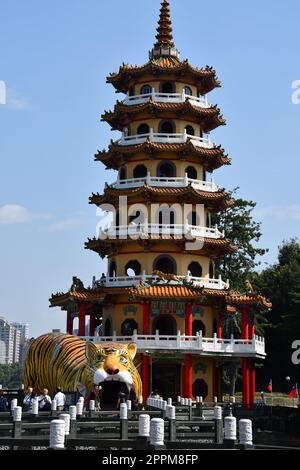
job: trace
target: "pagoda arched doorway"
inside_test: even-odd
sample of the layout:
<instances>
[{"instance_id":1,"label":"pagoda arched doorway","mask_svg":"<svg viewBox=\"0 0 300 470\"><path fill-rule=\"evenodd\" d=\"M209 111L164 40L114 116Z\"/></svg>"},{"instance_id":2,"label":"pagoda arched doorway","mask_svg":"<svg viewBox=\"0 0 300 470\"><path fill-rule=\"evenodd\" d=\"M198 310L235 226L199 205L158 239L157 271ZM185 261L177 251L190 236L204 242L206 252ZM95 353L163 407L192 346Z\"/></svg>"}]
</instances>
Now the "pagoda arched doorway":
<instances>
[{"instance_id":1,"label":"pagoda arched doorway","mask_svg":"<svg viewBox=\"0 0 300 470\"><path fill-rule=\"evenodd\" d=\"M104 327L104 336L112 336L113 333L112 328L112 324L110 319L106 319Z\"/></svg>"},{"instance_id":2,"label":"pagoda arched doorway","mask_svg":"<svg viewBox=\"0 0 300 470\"><path fill-rule=\"evenodd\" d=\"M173 336L177 335L177 323L175 319L175 318L170 315L160 315L153 321L152 328L152 334L155 334L158 329L159 335L166 335Z\"/></svg>"},{"instance_id":3,"label":"pagoda arched doorway","mask_svg":"<svg viewBox=\"0 0 300 470\"><path fill-rule=\"evenodd\" d=\"M163 82L165 83L161 83L160 88L160 92L163 93L171 94L175 92L175 87L173 83L169 82Z\"/></svg>"},{"instance_id":4,"label":"pagoda arched doorway","mask_svg":"<svg viewBox=\"0 0 300 470\"><path fill-rule=\"evenodd\" d=\"M208 386L204 379L196 379L192 386L192 392L194 397L198 397L196 396L203 397L204 400L208 395Z\"/></svg>"},{"instance_id":5,"label":"pagoda arched doorway","mask_svg":"<svg viewBox=\"0 0 300 470\"><path fill-rule=\"evenodd\" d=\"M145 165L137 165L134 169L133 174L133 178L143 178L147 176L147 169Z\"/></svg>"},{"instance_id":6,"label":"pagoda arched doorway","mask_svg":"<svg viewBox=\"0 0 300 470\"><path fill-rule=\"evenodd\" d=\"M196 336L200 331L202 332L202 336L205 337L206 329L205 325L204 324L201 320L194 320L192 324L192 332L193 336Z\"/></svg>"},{"instance_id":7,"label":"pagoda arched doorway","mask_svg":"<svg viewBox=\"0 0 300 470\"><path fill-rule=\"evenodd\" d=\"M127 319L122 323L121 328L121 332L122 336L132 336L135 330L138 331L138 326L137 322L133 319Z\"/></svg>"},{"instance_id":8,"label":"pagoda arched doorway","mask_svg":"<svg viewBox=\"0 0 300 470\"><path fill-rule=\"evenodd\" d=\"M159 271L165 274L175 274L177 273L177 269L175 260L171 257L166 255L162 255L157 258L154 262L153 270L155 271Z\"/></svg>"},{"instance_id":9,"label":"pagoda arched doorway","mask_svg":"<svg viewBox=\"0 0 300 470\"><path fill-rule=\"evenodd\" d=\"M171 162L161 162L158 166L157 171L157 175L158 177L167 178L172 178L176 176L176 169L175 165Z\"/></svg>"}]
</instances>

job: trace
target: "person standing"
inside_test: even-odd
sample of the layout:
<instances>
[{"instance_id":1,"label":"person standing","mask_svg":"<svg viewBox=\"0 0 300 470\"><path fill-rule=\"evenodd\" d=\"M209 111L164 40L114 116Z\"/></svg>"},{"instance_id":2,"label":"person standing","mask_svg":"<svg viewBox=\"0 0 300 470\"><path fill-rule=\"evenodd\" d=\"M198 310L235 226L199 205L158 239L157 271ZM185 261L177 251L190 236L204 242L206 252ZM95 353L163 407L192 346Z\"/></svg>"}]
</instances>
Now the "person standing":
<instances>
[{"instance_id":1,"label":"person standing","mask_svg":"<svg viewBox=\"0 0 300 470\"><path fill-rule=\"evenodd\" d=\"M7 412L8 410L8 401L4 394L3 390L0 390L0 412Z\"/></svg>"},{"instance_id":2,"label":"person standing","mask_svg":"<svg viewBox=\"0 0 300 470\"><path fill-rule=\"evenodd\" d=\"M44 389L42 395L39 396L38 399L39 410L44 411L50 411L51 409L51 398L48 394L48 389Z\"/></svg>"},{"instance_id":3,"label":"person standing","mask_svg":"<svg viewBox=\"0 0 300 470\"><path fill-rule=\"evenodd\" d=\"M33 391L33 387L29 387L25 396L23 400L23 410L26 412L28 412L32 410L32 402L36 395Z\"/></svg>"},{"instance_id":4,"label":"person standing","mask_svg":"<svg viewBox=\"0 0 300 470\"><path fill-rule=\"evenodd\" d=\"M55 402L56 400L57 410L59 411L63 411L65 407L66 399L66 397L64 393L62 392L60 387L57 387L55 396L54 397Z\"/></svg>"}]
</instances>

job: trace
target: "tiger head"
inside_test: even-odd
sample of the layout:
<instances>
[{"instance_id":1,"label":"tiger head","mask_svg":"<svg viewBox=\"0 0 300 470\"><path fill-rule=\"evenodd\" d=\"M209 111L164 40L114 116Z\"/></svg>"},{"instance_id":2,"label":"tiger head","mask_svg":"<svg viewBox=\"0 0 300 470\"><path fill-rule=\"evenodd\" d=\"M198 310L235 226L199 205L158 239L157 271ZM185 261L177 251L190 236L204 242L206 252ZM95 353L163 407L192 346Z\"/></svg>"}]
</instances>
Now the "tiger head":
<instances>
[{"instance_id":1,"label":"tiger head","mask_svg":"<svg viewBox=\"0 0 300 470\"><path fill-rule=\"evenodd\" d=\"M142 395L142 388L140 376L133 362L136 355L137 349L136 345L133 343L129 344L113 343L95 344L87 341L86 346L86 354L89 365L93 372L93 381L94 385L98 385L104 382L115 381L122 382L126 385L129 392L133 389L137 398L140 399Z\"/></svg>"}]
</instances>

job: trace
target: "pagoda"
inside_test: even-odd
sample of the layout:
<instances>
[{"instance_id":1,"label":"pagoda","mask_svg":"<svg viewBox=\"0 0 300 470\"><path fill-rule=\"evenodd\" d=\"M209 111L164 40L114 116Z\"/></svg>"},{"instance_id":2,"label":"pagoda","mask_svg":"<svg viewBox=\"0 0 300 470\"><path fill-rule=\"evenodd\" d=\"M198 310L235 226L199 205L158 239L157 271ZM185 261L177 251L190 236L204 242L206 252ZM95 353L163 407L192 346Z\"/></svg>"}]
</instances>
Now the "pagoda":
<instances>
[{"instance_id":1,"label":"pagoda","mask_svg":"<svg viewBox=\"0 0 300 470\"><path fill-rule=\"evenodd\" d=\"M50 298L51 307L58 307L67 312L67 332L73 335L73 319L79 318L78 335L97 342L136 342L138 351L138 359L145 400L154 388L164 397L190 397L202 396L208 401L222 397L222 368L228 362L238 362L242 370L244 404L253 404L255 397L255 360L265 358L264 340L255 336L255 315L258 310L271 308L266 299L248 288L243 292L233 292L228 282L215 275L215 263L218 258L237 249L217 227L212 225L213 214L218 214L234 203L226 192L213 181L212 173L224 165L230 165L231 161L221 146L214 143L211 134L214 129L226 123L217 106L210 104L209 93L221 85L212 67L195 68L186 60L182 60L173 40L169 1L162 0L156 40L146 65L140 66L122 65L117 73L111 74L106 81L126 96L115 104L114 110L102 114L102 120L121 133L120 139L111 143L107 150L99 151L95 156L96 161L118 172L115 183L105 186L103 192L92 194L89 203L113 213L113 221L110 227L100 229L96 237L87 241L85 248L108 260L107 272L89 288L85 288L80 280L75 277L69 292L55 294ZM240 312L242 317L241 338L223 337L223 323L227 316L233 316Z\"/></svg>"}]
</instances>

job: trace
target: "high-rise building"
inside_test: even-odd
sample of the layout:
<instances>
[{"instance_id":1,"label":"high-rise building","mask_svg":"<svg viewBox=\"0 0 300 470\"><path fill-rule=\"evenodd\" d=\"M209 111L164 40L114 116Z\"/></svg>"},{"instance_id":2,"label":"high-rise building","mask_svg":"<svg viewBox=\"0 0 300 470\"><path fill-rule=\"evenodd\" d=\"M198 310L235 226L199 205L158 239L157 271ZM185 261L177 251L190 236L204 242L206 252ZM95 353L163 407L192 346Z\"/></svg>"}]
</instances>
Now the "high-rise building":
<instances>
[{"instance_id":1,"label":"high-rise building","mask_svg":"<svg viewBox=\"0 0 300 470\"><path fill-rule=\"evenodd\" d=\"M20 345L21 335L20 331L7 321L4 317L0 317L0 339L1 343L0 350L0 359L2 364L13 364L19 362L20 356Z\"/></svg>"},{"instance_id":2,"label":"high-rise building","mask_svg":"<svg viewBox=\"0 0 300 470\"><path fill-rule=\"evenodd\" d=\"M121 137L95 156L96 161L118 172L116 180L112 185L105 185L104 192L91 195L90 203L100 208L109 207L114 214L114 222L109 229L100 231L98 237L87 241L85 247L108 259L107 273L89 289L85 289L81 281L75 276L69 292L54 294L50 300L52 307L60 306L67 314L67 332L73 335L73 319L79 318L79 336L86 337L86 316L90 317L89 336L94 336L102 322L101 336L94 337L97 342L135 342L138 352L137 361L140 365L144 399L155 388L166 398L202 396L209 401L222 397L223 367L232 362L239 364L242 371L243 401L247 404L253 403L255 398L255 360L265 358L265 343L255 335L255 316L257 311L270 308L271 304L263 297L254 292L249 281L242 292L231 290L229 282L215 275L215 261L226 254L234 253L237 248L212 222L215 215L223 212L234 203L228 194L208 176L231 161L222 147L214 143L210 132L226 123L218 107L211 104L208 93L221 86L213 67L196 68L186 60L182 60L173 40L169 1L163 0L155 43L150 53L148 62L142 66L122 65L117 73L111 74L107 79L117 92L125 94L123 101L119 100L112 111L104 113L102 117L113 129L121 132ZM226 329L227 320L234 319L239 312L242 316L241 335L235 339Z\"/></svg>"}]
</instances>

